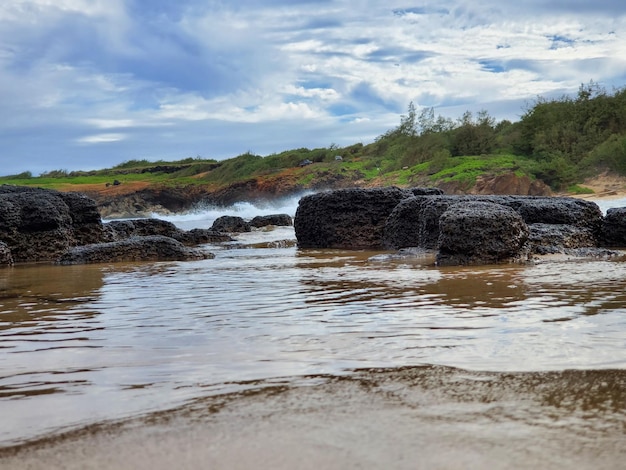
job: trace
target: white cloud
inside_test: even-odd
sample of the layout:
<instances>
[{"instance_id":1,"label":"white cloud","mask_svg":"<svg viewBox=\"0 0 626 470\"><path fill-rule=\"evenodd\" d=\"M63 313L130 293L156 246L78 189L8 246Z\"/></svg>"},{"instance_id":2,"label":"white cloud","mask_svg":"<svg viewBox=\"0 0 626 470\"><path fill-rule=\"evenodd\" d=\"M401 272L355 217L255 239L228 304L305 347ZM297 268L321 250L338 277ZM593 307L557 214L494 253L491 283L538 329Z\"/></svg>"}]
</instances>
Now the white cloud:
<instances>
[{"instance_id":1,"label":"white cloud","mask_svg":"<svg viewBox=\"0 0 626 470\"><path fill-rule=\"evenodd\" d=\"M91 135L87 136L76 139L76 142L84 144L98 144L103 143L118 142L126 139L128 137L124 134L120 133L104 133L100 134Z\"/></svg>"},{"instance_id":2,"label":"white cloud","mask_svg":"<svg viewBox=\"0 0 626 470\"><path fill-rule=\"evenodd\" d=\"M128 158L161 158L159 151L208 154L227 157L252 148L294 147L349 143L351 139L372 140L397 122L410 100L446 113L491 106L501 118L518 115L524 102L542 94L575 92L581 83L593 79L608 87L626 82L626 6L617 1L573 2L515 2L451 0L411 7L404 2L363 0L309 1L263 0L232 2L185 0L178 2L135 0L14 0L0 4L0 135L12 166L25 171L24 162L36 162L39 150L58 152L58 160L71 153L76 143L115 145L116 151L106 154L113 164ZM71 161L80 169L83 158L96 158L83 153ZM41 165L60 166L58 162L41 156Z\"/></svg>"}]
</instances>

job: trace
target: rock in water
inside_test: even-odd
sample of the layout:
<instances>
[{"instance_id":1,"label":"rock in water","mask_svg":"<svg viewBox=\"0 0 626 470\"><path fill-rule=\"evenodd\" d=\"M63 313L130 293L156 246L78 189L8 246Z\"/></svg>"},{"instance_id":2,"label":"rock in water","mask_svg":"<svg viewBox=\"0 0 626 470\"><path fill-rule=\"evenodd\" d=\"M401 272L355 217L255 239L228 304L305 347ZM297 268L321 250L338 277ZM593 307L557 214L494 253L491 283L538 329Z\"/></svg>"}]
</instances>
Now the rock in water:
<instances>
[{"instance_id":1,"label":"rock in water","mask_svg":"<svg viewBox=\"0 0 626 470\"><path fill-rule=\"evenodd\" d=\"M66 265L100 263L127 261L181 261L207 259L214 258L213 254L197 249L188 248L178 241L166 236L156 235L152 236L145 236L133 237L120 241L73 247L57 260L58 264Z\"/></svg>"},{"instance_id":2,"label":"rock in water","mask_svg":"<svg viewBox=\"0 0 626 470\"><path fill-rule=\"evenodd\" d=\"M402 200L413 195L410 191L392 187L386 188L360 189L345 189L319 193L303 197L299 202L294 221L295 232L299 248L345 248L354 249L379 248L383 246L383 231L387 218L397 204Z\"/></svg>"},{"instance_id":3,"label":"rock in water","mask_svg":"<svg viewBox=\"0 0 626 470\"><path fill-rule=\"evenodd\" d=\"M12 255L10 250L8 246L6 243L0 242L0 266L12 266L14 263Z\"/></svg>"},{"instance_id":4,"label":"rock in water","mask_svg":"<svg viewBox=\"0 0 626 470\"><path fill-rule=\"evenodd\" d=\"M486 202L461 202L451 207L443 213L439 221L439 233L437 261L437 265L450 265L491 264L516 261L528 261L529 247L526 243L529 235L529 230L519 213L509 207Z\"/></svg>"},{"instance_id":5,"label":"rock in water","mask_svg":"<svg viewBox=\"0 0 626 470\"><path fill-rule=\"evenodd\" d=\"M6 243L15 262L28 262L52 260L72 246L101 241L103 236L103 229L99 213L94 201L87 197L76 193L65 193L37 188L2 185L0 189L0 240Z\"/></svg>"},{"instance_id":6,"label":"rock in water","mask_svg":"<svg viewBox=\"0 0 626 470\"><path fill-rule=\"evenodd\" d=\"M240 217L236 216L227 216L222 216L216 219L210 229L217 232L236 233L251 232L251 228L250 224Z\"/></svg>"},{"instance_id":7,"label":"rock in water","mask_svg":"<svg viewBox=\"0 0 626 470\"><path fill-rule=\"evenodd\" d=\"M613 208L608 210L601 230L601 234L600 238L605 246L626 247L626 207L622 207L620 208Z\"/></svg>"},{"instance_id":8,"label":"rock in water","mask_svg":"<svg viewBox=\"0 0 626 470\"><path fill-rule=\"evenodd\" d=\"M276 226L293 226L293 221L291 216L287 214L271 214L273 215L258 216L254 217L250 222L250 226L257 228L263 227L271 225Z\"/></svg>"}]
</instances>

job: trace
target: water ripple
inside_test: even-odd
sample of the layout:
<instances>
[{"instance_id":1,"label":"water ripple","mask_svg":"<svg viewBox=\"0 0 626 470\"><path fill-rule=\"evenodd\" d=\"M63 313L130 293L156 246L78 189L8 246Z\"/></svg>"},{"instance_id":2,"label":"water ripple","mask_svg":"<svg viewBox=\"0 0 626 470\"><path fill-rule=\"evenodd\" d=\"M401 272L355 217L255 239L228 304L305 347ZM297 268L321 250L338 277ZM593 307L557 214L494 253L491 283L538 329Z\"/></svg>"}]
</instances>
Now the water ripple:
<instances>
[{"instance_id":1,"label":"water ripple","mask_svg":"<svg viewBox=\"0 0 626 470\"><path fill-rule=\"evenodd\" d=\"M555 262L526 266L436 268L427 260L394 259L374 253L325 250L300 250L283 244L279 247L220 250L215 259L181 263L122 264L73 267L20 267L0 273L0 406L5 424L0 440L19 434L27 435L58 427L86 419L103 419L172 406L203 394L220 392L228 383L311 374L340 374L357 367L392 367L423 364L440 364L474 370L520 371L626 367L626 262Z\"/></svg>"}]
</instances>

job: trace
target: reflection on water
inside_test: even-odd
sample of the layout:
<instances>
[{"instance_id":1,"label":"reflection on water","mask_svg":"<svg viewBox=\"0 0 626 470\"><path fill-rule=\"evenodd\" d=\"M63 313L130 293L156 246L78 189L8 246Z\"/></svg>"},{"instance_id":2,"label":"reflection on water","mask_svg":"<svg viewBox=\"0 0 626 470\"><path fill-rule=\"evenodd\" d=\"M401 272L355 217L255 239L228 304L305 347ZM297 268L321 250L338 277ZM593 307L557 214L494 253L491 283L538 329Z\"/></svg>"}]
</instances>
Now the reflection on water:
<instances>
[{"instance_id":1,"label":"reflection on water","mask_svg":"<svg viewBox=\"0 0 626 470\"><path fill-rule=\"evenodd\" d=\"M288 244L269 244L280 248L258 248L259 239L270 235L255 233L246 241L257 247L239 249L215 249L216 259L190 262L72 266L24 266L0 271L0 443L9 444L59 430L178 406L192 400L221 393L247 381L318 374L349 376L357 368L439 364L477 371L544 371L570 369L618 369L626 367L626 264L622 261L547 262L529 266L434 268L431 257L395 258L376 253L329 250L300 250ZM270 236L288 240L294 233L283 230Z\"/></svg>"}]
</instances>

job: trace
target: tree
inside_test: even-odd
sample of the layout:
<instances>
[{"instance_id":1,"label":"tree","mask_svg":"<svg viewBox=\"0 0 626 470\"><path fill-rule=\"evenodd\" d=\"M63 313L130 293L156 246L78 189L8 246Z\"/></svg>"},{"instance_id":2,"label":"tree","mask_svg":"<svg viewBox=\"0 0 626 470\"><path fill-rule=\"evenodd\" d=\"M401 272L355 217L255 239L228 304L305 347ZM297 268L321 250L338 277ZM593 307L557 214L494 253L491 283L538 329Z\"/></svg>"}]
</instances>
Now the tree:
<instances>
[{"instance_id":1,"label":"tree","mask_svg":"<svg viewBox=\"0 0 626 470\"><path fill-rule=\"evenodd\" d=\"M414 103L411 101L409 104L407 114L401 116L401 122L399 128L400 134L407 135L413 137L418 134L417 127L417 118L416 109Z\"/></svg>"}]
</instances>

